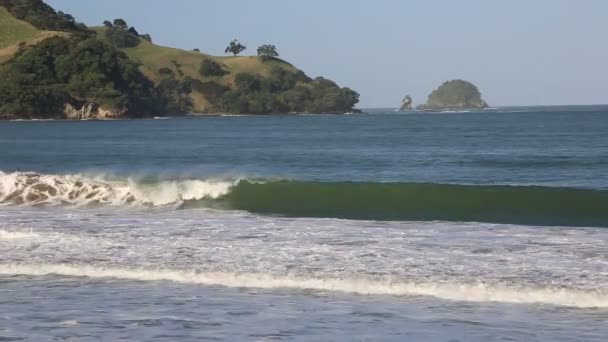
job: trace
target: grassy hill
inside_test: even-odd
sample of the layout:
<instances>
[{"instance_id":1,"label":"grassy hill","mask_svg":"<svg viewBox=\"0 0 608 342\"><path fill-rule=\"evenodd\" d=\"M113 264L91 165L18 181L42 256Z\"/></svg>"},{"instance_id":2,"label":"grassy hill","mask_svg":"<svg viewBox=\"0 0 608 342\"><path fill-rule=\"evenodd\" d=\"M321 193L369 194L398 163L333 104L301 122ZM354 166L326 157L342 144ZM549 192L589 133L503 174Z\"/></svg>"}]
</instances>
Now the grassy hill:
<instances>
[{"instance_id":1,"label":"grassy hill","mask_svg":"<svg viewBox=\"0 0 608 342\"><path fill-rule=\"evenodd\" d=\"M179 80L188 77L205 82L213 81L231 88L234 88L235 78L239 73L246 73L266 77L270 76L272 68L279 67L289 72L295 73L300 71L290 64L279 59L266 60L256 56L214 56L199 52L183 50L154 44L141 38L139 43L136 47L120 49L132 60L140 64L140 69L146 76L157 84L166 77L159 72L162 69L169 69L173 71L175 78ZM208 58L220 64L228 72L225 76L204 77L199 74L200 64ZM193 102L194 111L201 113L212 111L211 105L204 95L194 91L190 96ZM91 27L97 34L97 38L106 42L105 34L107 27Z\"/></svg>"},{"instance_id":2,"label":"grassy hill","mask_svg":"<svg viewBox=\"0 0 608 342\"><path fill-rule=\"evenodd\" d=\"M18 51L19 44L23 42L27 45L33 45L47 38L55 36L65 36L69 33L64 32L39 30L27 22L19 20L9 13L7 9L1 6L0 7L0 64L6 61Z\"/></svg>"}]
</instances>

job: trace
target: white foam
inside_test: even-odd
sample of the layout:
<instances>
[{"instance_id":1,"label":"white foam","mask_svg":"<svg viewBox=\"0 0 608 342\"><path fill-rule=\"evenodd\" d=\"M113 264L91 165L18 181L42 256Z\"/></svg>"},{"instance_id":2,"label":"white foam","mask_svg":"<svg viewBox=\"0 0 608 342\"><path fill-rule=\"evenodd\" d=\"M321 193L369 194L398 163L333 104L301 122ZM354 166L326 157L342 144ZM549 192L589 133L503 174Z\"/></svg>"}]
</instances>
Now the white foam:
<instances>
[{"instance_id":1,"label":"white foam","mask_svg":"<svg viewBox=\"0 0 608 342\"><path fill-rule=\"evenodd\" d=\"M472 284L431 283L365 279L309 278L291 276L275 276L264 274L248 274L168 270L134 269L58 264L0 264L0 274L11 275L29 275L34 276L57 275L72 277L107 278L141 281L168 281L180 283L220 286L235 288L250 288L271 289L280 288L343 292L368 295L417 296L427 296L456 301L513 303L522 304L545 304L570 307L587 308L608 308L608 291L604 290L587 291L563 288L535 288L486 284L482 283Z\"/></svg>"},{"instance_id":2,"label":"white foam","mask_svg":"<svg viewBox=\"0 0 608 342\"><path fill-rule=\"evenodd\" d=\"M140 183L130 179L119 181L107 180L102 177L90 177L78 174L68 175L49 175L17 172L13 173L6 173L0 172L0 204L21 205L67 205L82 206L98 204L113 205L136 204L157 206L180 203L186 200L198 200L206 198L217 198L229 192L234 182L206 180L162 181L150 184Z\"/></svg>"},{"instance_id":3,"label":"white foam","mask_svg":"<svg viewBox=\"0 0 608 342\"><path fill-rule=\"evenodd\" d=\"M34 238L38 237L38 235L32 232L17 232L0 229L0 240L10 240L23 239Z\"/></svg>"}]
</instances>

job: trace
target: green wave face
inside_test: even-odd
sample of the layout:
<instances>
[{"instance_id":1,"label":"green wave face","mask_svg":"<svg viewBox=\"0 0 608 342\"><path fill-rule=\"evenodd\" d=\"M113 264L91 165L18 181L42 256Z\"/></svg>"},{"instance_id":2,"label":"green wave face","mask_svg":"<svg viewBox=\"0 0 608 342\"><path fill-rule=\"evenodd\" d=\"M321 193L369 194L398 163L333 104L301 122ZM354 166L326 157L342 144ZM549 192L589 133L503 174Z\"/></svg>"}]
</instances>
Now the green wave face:
<instances>
[{"instance_id":1,"label":"green wave face","mask_svg":"<svg viewBox=\"0 0 608 342\"><path fill-rule=\"evenodd\" d=\"M533 225L595 226L608 227L608 192L581 189L514 186L474 186L400 183L346 183L282 182L258 183L242 181L228 193L214 200L193 201L185 203L184 207L188 208L204 206L219 209L241 210L263 214L274 214L293 217L320 217L369 220L402 220L425 221L429 220L502 223Z\"/></svg>"}]
</instances>

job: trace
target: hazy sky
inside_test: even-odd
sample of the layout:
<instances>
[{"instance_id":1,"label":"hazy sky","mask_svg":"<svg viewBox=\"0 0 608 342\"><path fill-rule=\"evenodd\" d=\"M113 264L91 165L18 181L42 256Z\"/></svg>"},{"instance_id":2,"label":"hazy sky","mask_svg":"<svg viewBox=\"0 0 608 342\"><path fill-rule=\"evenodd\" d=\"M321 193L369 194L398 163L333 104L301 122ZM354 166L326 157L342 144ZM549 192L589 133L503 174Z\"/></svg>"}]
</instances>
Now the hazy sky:
<instances>
[{"instance_id":1,"label":"hazy sky","mask_svg":"<svg viewBox=\"0 0 608 342\"><path fill-rule=\"evenodd\" d=\"M404 94L411 94L417 104L424 102L431 91L447 79L462 78L477 84L490 105L593 104L608 103L608 0L513 0L506 1L472 0L173 0L114 0L92 1L70 0L47 0L54 8L71 14L89 26L98 25L105 19L123 18L142 33L150 33L155 43L187 49L199 48L204 52L221 55L230 39L238 38L249 48L245 53L254 55L256 47L264 43L275 44L283 58L302 69L310 76L326 76L361 93L361 107L397 107Z\"/></svg>"}]
</instances>

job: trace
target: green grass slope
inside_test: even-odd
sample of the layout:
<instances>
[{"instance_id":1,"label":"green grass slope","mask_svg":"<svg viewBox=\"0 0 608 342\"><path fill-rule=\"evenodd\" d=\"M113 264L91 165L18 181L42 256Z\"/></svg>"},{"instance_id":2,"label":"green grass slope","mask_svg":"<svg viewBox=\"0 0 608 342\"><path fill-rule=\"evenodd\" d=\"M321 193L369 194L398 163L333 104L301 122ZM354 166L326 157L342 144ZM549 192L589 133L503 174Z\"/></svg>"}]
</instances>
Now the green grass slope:
<instances>
[{"instance_id":1,"label":"green grass slope","mask_svg":"<svg viewBox=\"0 0 608 342\"><path fill-rule=\"evenodd\" d=\"M22 42L28 45L32 45L47 38L60 35L68 35L64 32L49 31L39 30L27 22L19 20L10 14L6 8L0 6L0 63L4 62L9 59L18 49L20 43Z\"/></svg>"},{"instance_id":2,"label":"green grass slope","mask_svg":"<svg viewBox=\"0 0 608 342\"><path fill-rule=\"evenodd\" d=\"M212 56L204 53L184 50L156 45L141 38L137 47L121 49L128 55L130 59L140 64L143 73L157 84L164 78L158 71L163 68L171 69L178 80L189 76L202 82L213 81L230 87L234 86L234 79L237 74L242 73L256 74L262 76L268 76L273 68L277 66L293 72L298 72L297 68L286 62L279 59L265 60L256 56ZM204 77L199 74L200 65L206 59L211 59L222 65L225 70L229 72L226 76ZM196 112L204 113L209 111L209 103L202 94L194 92L191 95ZM97 33L98 39L105 40L106 27L92 27Z\"/></svg>"},{"instance_id":3,"label":"green grass slope","mask_svg":"<svg viewBox=\"0 0 608 342\"><path fill-rule=\"evenodd\" d=\"M23 41L27 41L33 39L38 35L39 31L30 24L23 21L18 20L11 15L6 8L0 6L0 49L3 49Z\"/></svg>"}]
</instances>

